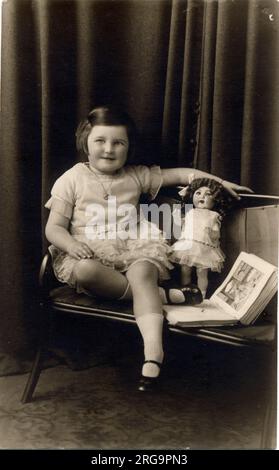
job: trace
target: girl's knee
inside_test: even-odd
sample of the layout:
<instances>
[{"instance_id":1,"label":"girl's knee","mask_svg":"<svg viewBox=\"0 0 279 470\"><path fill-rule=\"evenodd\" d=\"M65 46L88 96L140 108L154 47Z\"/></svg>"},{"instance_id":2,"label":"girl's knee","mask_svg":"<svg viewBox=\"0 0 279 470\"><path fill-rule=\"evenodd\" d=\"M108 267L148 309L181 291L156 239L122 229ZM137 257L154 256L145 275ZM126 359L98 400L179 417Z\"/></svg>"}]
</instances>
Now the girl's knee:
<instances>
[{"instance_id":1,"label":"girl's knee","mask_svg":"<svg viewBox=\"0 0 279 470\"><path fill-rule=\"evenodd\" d=\"M127 272L127 277L130 282L133 282L133 280L138 281L144 281L148 282L155 281L157 282L158 278L158 268L153 264L148 261L140 261L142 262L138 262L131 266Z\"/></svg>"},{"instance_id":2,"label":"girl's knee","mask_svg":"<svg viewBox=\"0 0 279 470\"><path fill-rule=\"evenodd\" d=\"M73 272L74 277L77 282L81 284L84 284L88 282L92 282L99 277L100 265L98 261L96 261L88 259L84 259L79 261L78 261L75 266Z\"/></svg>"}]
</instances>

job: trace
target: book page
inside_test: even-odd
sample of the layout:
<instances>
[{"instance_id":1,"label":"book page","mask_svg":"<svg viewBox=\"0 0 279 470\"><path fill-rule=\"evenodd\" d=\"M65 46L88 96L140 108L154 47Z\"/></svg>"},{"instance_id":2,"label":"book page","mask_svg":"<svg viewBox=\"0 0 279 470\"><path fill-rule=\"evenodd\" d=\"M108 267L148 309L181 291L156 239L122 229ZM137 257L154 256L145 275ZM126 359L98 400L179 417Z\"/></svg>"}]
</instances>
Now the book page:
<instances>
[{"instance_id":1,"label":"book page","mask_svg":"<svg viewBox=\"0 0 279 470\"><path fill-rule=\"evenodd\" d=\"M167 319L169 323L174 325L178 323L187 326L191 324L195 325L198 324L222 324L226 323L235 324L237 321L231 314L226 312L222 309L219 309L214 303L209 300L205 300L200 304L195 306L177 305L164 305L164 309L167 314Z\"/></svg>"},{"instance_id":2,"label":"book page","mask_svg":"<svg viewBox=\"0 0 279 470\"><path fill-rule=\"evenodd\" d=\"M252 254L241 252L228 275L219 288L215 292L211 298L211 301L219 308L221 308L235 316L238 320L242 318L249 309L254 303L256 308L258 299L266 284L276 269L274 266L267 262Z\"/></svg>"}]
</instances>

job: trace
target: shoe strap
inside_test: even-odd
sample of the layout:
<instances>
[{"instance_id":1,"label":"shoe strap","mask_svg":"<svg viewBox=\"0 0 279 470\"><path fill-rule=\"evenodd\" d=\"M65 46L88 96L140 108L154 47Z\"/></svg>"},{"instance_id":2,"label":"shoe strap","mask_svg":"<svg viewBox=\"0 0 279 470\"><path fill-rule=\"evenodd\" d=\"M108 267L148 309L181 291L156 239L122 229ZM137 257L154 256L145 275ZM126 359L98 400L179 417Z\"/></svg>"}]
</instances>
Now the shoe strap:
<instances>
[{"instance_id":1,"label":"shoe strap","mask_svg":"<svg viewBox=\"0 0 279 470\"><path fill-rule=\"evenodd\" d=\"M179 288L180 291L184 293L185 292L189 292L190 294L194 293L198 293L200 289L199 290L198 286L192 284L190 285L189 285Z\"/></svg>"},{"instance_id":2,"label":"shoe strap","mask_svg":"<svg viewBox=\"0 0 279 470\"><path fill-rule=\"evenodd\" d=\"M172 302L170 298L169 292L170 288L165 287L163 288L166 296L167 302L168 304L172 304Z\"/></svg>"},{"instance_id":3,"label":"shoe strap","mask_svg":"<svg viewBox=\"0 0 279 470\"><path fill-rule=\"evenodd\" d=\"M145 360L143 364L149 363L153 363L156 364L160 369L162 364L157 361L153 360Z\"/></svg>"}]
</instances>

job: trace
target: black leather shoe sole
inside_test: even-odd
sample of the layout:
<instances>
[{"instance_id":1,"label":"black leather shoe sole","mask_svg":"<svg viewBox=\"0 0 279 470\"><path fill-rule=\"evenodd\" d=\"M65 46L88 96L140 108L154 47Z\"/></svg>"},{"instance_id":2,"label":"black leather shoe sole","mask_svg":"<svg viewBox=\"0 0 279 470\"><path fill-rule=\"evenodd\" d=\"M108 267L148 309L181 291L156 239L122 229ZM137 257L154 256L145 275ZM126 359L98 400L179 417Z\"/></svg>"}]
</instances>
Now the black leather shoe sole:
<instances>
[{"instance_id":1,"label":"black leather shoe sole","mask_svg":"<svg viewBox=\"0 0 279 470\"><path fill-rule=\"evenodd\" d=\"M142 376L139 382L138 386L138 390L144 392L150 392L154 390L158 387L159 379L159 377L154 377L156 378Z\"/></svg>"},{"instance_id":2,"label":"black leather shoe sole","mask_svg":"<svg viewBox=\"0 0 279 470\"><path fill-rule=\"evenodd\" d=\"M151 391L155 390L157 388L160 376L154 377L150 377L144 376L142 375L139 382L138 389L140 391L145 391L143 392ZM157 365L159 368L160 369L162 364L157 361L153 360L147 360L143 362L145 363L144 364L148 363L152 363Z\"/></svg>"}]
</instances>

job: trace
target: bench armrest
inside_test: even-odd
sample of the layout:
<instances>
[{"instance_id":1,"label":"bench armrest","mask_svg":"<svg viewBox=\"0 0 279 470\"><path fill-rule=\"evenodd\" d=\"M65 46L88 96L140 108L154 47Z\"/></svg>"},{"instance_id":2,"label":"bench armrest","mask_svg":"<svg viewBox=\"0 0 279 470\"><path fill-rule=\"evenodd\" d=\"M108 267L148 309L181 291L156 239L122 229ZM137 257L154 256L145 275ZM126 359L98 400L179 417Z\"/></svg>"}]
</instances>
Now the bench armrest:
<instances>
[{"instance_id":1,"label":"bench armrest","mask_svg":"<svg viewBox=\"0 0 279 470\"><path fill-rule=\"evenodd\" d=\"M49 267L49 263L51 263L51 257L49 252L47 252L44 256L41 263L39 273L39 286L42 287L44 286L45 280Z\"/></svg>"},{"instance_id":2,"label":"bench armrest","mask_svg":"<svg viewBox=\"0 0 279 470\"><path fill-rule=\"evenodd\" d=\"M43 258L40 266L39 275L39 286L43 295L44 296L48 296L50 290L60 285L61 285L54 275L52 264L52 259L50 253L47 251Z\"/></svg>"}]
</instances>

